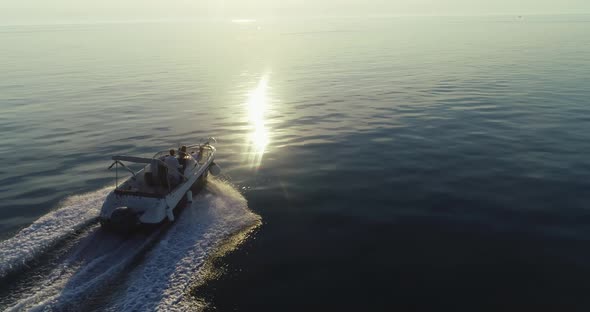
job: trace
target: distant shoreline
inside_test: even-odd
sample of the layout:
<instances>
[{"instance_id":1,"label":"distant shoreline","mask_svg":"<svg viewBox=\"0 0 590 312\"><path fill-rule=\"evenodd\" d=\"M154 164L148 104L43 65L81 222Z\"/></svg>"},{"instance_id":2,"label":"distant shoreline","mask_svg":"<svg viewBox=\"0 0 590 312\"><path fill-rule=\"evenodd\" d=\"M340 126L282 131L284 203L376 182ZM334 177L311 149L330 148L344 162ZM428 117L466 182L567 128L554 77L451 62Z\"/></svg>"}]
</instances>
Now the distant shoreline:
<instances>
[{"instance_id":1,"label":"distant shoreline","mask_svg":"<svg viewBox=\"0 0 590 312\"><path fill-rule=\"evenodd\" d=\"M371 20L401 18L503 18L507 17L512 18L528 18L532 17L537 18L564 17L583 17L590 18L590 12L586 13L523 13L501 14L475 14L471 15L459 14L448 14L392 15L336 16L306 16L300 17L292 16L270 17L243 17L239 16L235 17L211 18L205 17L184 17L161 19L136 19L122 20L124 19L110 20L74 21L41 21L2 23L0 27L8 27L23 26L27 27L42 26L59 26L82 25L119 24L153 24L168 23L172 24L177 23L200 23L223 22L231 23L235 21L246 20L256 22L270 22L300 20L333 19L347 20L348 19L353 20L358 19Z\"/></svg>"}]
</instances>

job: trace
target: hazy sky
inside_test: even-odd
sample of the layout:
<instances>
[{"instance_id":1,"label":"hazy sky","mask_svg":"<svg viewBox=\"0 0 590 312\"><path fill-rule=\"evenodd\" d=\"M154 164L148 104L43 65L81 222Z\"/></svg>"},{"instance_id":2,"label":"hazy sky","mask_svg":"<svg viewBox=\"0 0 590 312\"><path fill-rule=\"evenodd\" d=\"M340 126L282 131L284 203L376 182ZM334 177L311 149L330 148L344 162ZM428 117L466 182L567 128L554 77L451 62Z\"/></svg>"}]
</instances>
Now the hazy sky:
<instances>
[{"instance_id":1,"label":"hazy sky","mask_svg":"<svg viewBox=\"0 0 590 312\"><path fill-rule=\"evenodd\" d=\"M590 0L0 0L0 23L22 23L50 21L77 21L147 19L159 19L196 17L249 18L292 16L342 16L375 15L469 15L492 14L548 14L571 13L590 13Z\"/></svg>"}]
</instances>

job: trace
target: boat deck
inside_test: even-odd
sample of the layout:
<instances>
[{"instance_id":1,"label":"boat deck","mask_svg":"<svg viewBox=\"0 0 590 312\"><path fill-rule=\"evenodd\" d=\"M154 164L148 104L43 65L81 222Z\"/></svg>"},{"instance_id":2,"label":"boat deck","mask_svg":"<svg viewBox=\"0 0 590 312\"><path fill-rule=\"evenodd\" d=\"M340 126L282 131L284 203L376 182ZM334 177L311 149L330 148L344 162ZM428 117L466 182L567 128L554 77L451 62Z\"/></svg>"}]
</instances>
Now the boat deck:
<instances>
[{"instance_id":1,"label":"boat deck","mask_svg":"<svg viewBox=\"0 0 590 312\"><path fill-rule=\"evenodd\" d=\"M161 165L157 170L153 170L152 164L145 165L145 167L116 188L115 193L120 194L134 195L138 196L159 198L165 196L171 192L177 187L182 184L182 182L175 185L170 185L169 178L167 171L169 169ZM204 147L199 155L199 145L192 147L187 147L187 154L184 158L185 167L184 172L184 176L189 176L196 173L202 164L206 163L213 154L213 149ZM155 154L154 159L163 159L168 153L164 151ZM153 177L155 171L159 177ZM200 156L194 157L195 154Z\"/></svg>"}]
</instances>

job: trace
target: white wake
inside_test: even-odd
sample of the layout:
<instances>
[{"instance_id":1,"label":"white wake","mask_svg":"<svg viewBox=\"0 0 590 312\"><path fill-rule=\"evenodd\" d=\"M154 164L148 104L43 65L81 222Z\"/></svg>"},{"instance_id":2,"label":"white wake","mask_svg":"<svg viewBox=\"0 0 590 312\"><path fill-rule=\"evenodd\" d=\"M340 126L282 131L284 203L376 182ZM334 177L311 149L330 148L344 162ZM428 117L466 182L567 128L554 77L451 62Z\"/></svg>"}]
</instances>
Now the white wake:
<instances>
[{"instance_id":1,"label":"white wake","mask_svg":"<svg viewBox=\"0 0 590 312\"><path fill-rule=\"evenodd\" d=\"M73 196L67 199L61 204L59 208L43 216L28 227L23 229L13 237L1 242L0 245L0 278L13 271L19 269L29 261L33 260L39 255L79 229L83 228L96 220L101 206L104 199L111 188L106 188L101 190L77 196Z\"/></svg>"},{"instance_id":2,"label":"white wake","mask_svg":"<svg viewBox=\"0 0 590 312\"><path fill-rule=\"evenodd\" d=\"M187 294L190 286L203 276L203 266L207 257L225 240L233 235L255 227L260 224L260 217L248 209L246 199L229 184L210 179L205 190L195 197L192 205L186 208L166 232L155 231L151 234L136 235L124 238L102 231L99 226L91 227L86 234L72 249L70 254L43 281L21 294L9 310L68 310L81 307L87 299L107 291L120 281L124 281L118 293L114 294L114 301L101 308L115 311L126 310L144 311L149 310L186 310L188 306L193 304ZM105 196L107 192L100 191L95 193ZM141 263L136 266L138 258Z\"/></svg>"},{"instance_id":3,"label":"white wake","mask_svg":"<svg viewBox=\"0 0 590 312\"><path fill-rule=\"evenodd\" d=\"M207 192L196 198L191 208L186 210L180 217L178 221L149 253L145 260L131 275L122 296L112 304L111 310L120 311L184 311L195 308L194 304L187 295L190 286L203 277L203 266L207 258L217 246L230 236L244 230L254 228L260 224L260 217L248 209L246 199L230 185L220 182L208 184Z\"/></svg>"}]
</instances>

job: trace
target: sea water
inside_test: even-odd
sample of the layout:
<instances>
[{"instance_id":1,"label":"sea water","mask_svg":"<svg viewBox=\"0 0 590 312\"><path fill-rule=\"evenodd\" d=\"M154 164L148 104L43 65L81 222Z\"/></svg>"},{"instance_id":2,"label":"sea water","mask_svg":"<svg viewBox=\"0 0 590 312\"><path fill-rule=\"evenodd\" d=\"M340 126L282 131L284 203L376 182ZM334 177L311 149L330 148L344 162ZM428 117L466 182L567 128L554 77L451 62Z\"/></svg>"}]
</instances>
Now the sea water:
<instances>
[{"instance_id":1,"label":"sea water","mask_svg":"<svg viewBox=\"0 0 590 312\"><path fill-rule=\"evenodd\" d=\"M555 16L332 18L98 23L1 26L0 31L0 220L0 271L13 285L1 288L2 308L68 308L89 297L88 308L149 310L208 306L226 310L304 310L313 307L350 310L417 309L527 309L547 307L563 310L588 310L587 281L590 277L588 193L590 185L590 44L588 16ZM100 232L94 221L102 199L114 182L114 173L107 170L112 155L125 154L149 157L157 151L195 142L210 136L217 137L218 161L228 182L214 180L201 199L164 234L122 241ZM225 240L257 228L227 252L206 265Z\"/></svg>"}]
</instances>

